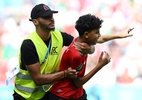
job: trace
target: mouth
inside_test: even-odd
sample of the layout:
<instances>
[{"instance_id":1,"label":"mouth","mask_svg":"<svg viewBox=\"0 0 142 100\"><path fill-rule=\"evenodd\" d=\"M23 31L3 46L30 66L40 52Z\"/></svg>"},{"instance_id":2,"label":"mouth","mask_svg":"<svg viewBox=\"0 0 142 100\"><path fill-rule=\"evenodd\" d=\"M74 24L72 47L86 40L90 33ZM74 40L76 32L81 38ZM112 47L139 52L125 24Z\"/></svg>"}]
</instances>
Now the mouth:
<instances>
[{"instance_id":1,"label":"mouth","mask_svg":"<svg viewBox=\"0 0 142 100\"><path fill-rule=\"evenodd\" d=\"M53 23L51 23L50 26L52 26L52 27L56 25Z\"/></svg>"}]
</instances>

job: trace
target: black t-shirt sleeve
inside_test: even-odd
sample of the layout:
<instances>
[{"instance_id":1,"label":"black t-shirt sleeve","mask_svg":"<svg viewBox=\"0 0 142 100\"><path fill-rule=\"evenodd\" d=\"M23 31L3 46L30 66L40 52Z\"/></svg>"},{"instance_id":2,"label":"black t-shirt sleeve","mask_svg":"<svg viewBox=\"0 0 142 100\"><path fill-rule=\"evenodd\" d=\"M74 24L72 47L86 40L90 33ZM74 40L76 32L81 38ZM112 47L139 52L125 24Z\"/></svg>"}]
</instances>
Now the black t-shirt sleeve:
<instances>
[{"instance_id":1,"label":"black t-shirt sleeve","mask_svg":"<svg viewBox=\"0 0 142 100\"><path fill-rule=\"evenodd\" d=\"M61 32L63 39L63 46L69 46L73 40L75 38L69 34L65 33L66 32Z\"/></svg>"},{"instance_id":2,"label":"black t-shirt sleeve","mask_svg":"<svg viewBox=\"0 0 142 100\"><path fill-rule=\"evenodd\" d=\"M33 64L37 62L39 62L39 60L37 52L35 47L33 43L30 39L26 39L28 40L24 40L21 46L21 59L24 65L28 65Z\"/></svg>"}]
</instances>

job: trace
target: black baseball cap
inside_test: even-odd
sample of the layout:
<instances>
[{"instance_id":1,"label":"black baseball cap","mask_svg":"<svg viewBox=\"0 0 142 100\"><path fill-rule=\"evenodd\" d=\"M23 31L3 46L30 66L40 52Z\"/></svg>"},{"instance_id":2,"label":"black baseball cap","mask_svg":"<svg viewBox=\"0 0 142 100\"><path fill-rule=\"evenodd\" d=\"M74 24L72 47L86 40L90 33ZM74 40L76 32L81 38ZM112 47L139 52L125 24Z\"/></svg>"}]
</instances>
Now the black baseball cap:
<instances>
[{"instance_id":1,"label":"black baseball cap","mask_svg":"<svg viewBox=\"0 0 142 100\"><path fill-rule=\"evenodd\" d=\"M49 16L49 15L54 13L58 13L58 11L51 10L47 5L43 4L39 4L37 5L32 9L31 14L31 19L28 20L32 21L32 19L35 19L39 17L44 17Z\"/></svg>"}]
</instances>

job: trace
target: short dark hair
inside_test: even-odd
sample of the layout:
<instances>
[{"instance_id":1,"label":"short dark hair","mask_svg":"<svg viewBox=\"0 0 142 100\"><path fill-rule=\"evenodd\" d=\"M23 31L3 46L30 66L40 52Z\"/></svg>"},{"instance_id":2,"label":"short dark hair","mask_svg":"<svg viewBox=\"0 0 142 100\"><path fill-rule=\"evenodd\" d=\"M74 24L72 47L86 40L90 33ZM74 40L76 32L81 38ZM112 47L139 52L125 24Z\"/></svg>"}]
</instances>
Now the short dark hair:
<instances>
[{"instance_id":1,"label":"short dark hair","mask_svg":"<svg viewBox=\"0 0 142 100\"><path fill-rule=\"evenodd\" d=\"M78 20L77 19L75 27L79 34L79 36L82 36L83 35L85 31L90 31L94 29L98 29L101 28L101 27L103 20L99 18L94 15L89 14L85 14L85 15L80 16Z\"/></svg>"}]
</instances>

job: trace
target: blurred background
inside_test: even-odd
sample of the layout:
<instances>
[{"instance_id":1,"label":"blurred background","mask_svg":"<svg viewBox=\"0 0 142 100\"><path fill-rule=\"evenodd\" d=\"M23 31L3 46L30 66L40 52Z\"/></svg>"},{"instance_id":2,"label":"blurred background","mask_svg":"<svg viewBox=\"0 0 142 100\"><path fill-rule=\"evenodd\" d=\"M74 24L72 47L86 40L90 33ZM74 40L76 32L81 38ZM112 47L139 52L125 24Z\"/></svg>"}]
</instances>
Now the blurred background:
<instances>
[{"instance_id":1,"label":"blurred background","mask_svg":"<svg viewBox=\"0 0 142 100\"><path fill-rule=\"evenodd\" d=\"M114 40L101 44L96 44L95 54L89 55L87 64L87 68L86 73L87 73L95 66L101 51L107 51L111 56L111 62L102 69L83 86L87 90L88 100L142 100L142 50L142 6L142 0L0 0L0 100L13 100L12 96L13 90L13 80L7 87L6 82L6 72L12 69L18 62L18 54L22 40L35 29L33 25L29 20L31 10L36 4L43 3L47 4L52 9L60 11L58 14L54 14L56 28L62 31L64 31L74 36L74 37L78 36L77 32L74 27L75 23L79 16L89 13L96 15L104 20L101 30L101 35L110 34L118 34L125 31L126 33L129 28L135 28L131 32L133 35L133 37L122 39L118 39Z\"/></svg>"}]
</instances>

